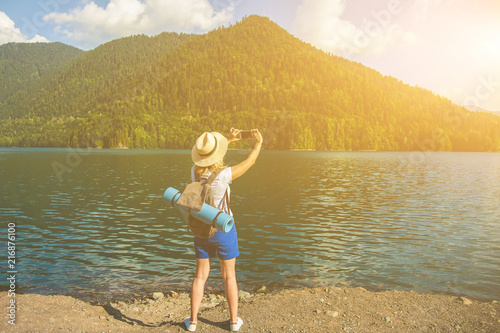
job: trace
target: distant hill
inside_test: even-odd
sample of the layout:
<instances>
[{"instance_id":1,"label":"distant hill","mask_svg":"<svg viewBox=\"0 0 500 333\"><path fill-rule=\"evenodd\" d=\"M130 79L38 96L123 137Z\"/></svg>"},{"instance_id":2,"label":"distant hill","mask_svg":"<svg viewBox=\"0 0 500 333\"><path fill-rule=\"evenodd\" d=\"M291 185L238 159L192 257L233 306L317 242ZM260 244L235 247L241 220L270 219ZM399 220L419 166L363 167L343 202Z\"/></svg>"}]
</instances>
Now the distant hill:
<instances>
[{"instance_id":1,"label":"distant hill","mask_svg":"<svg viewBox=\"0 0 500 333\"><path fill-rule=\"evenodd\" d=\"M296 38L267 18L251 15L235 25L216 29L204 35L192 35L165 33L155 37L135 36L116 40L84 53L29 87L13 95L0 108L0 146L42 146L160 148L189 148L200 133L208 130L226 132L232 127L259 128L264 132L266 149L372 150L500 151L500 119L494 115L471 112L425 89L409 86L394 78L385 76L360 64L323 52Z\"/></svg>"},{"instance_id":2,"label":"distant hill","mask_svg":"<svg viewBox=\"0 0 500 333\"><path fill-rule=\"evenodd\" d=\"M0 45L0 103L17 92L26 89L45 75L49 74L72 59L84 53L84 51L78 49L61 43L9 43Z\"/></svg>"},{"instance_id":3,"label":"distant hill","mask_svg":"<svg viewBox=\"0 0 500 333\"><path fill-rule=\"evenodd\" d=\"M500 116L500 111L492 111L481 108L477 106L471 105L467 105L463 107L470 111L475 112L483 112L490 113L495 115Z\"/></svg>"}]
</instances>

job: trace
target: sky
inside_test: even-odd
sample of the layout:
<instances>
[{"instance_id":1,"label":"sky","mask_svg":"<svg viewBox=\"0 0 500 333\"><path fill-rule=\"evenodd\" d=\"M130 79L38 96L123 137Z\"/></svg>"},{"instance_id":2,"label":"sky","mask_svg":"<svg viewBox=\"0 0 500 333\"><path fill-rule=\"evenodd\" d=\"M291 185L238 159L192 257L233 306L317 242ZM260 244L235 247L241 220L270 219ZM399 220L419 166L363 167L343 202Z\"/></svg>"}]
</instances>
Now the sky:
<instances>
[{"instance_id":1,"label":"sky","mask_svg":"<svg viewBox=\"0 0 500 333\"><path fill-rule=\"evenodd\" d=\"M16 1L0 0L0 44L11 42L61 42L88 51L110 40L136 34L156 35L165 31L173 32L204 33L223 25L238 22L246 15L256 14L268 17L295 36L327 52L353 60L375 69L382 74L395 77L408 84L423 87L448 98L460 105L472 105L494 111L500 111L500 0L494 0L136 0L26 0Z\"/></svg>"}]
</instances>

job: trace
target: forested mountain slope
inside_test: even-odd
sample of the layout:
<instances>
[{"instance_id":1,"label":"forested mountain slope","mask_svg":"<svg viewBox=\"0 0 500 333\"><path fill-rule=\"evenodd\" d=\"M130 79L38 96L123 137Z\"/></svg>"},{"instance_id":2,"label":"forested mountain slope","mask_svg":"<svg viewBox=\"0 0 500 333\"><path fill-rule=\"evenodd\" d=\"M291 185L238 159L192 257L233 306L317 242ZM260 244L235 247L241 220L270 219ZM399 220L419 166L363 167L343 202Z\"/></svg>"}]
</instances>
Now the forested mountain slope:
<instances>
[{"instance_id":1,"label":"forested mountain slope","mask_svg":"<svg viewBox=\"0 0 500 333\"><path fill-rule=\"evenodd\" d=\"M26 89L32 84L39 80L43 76L49 74L54 70L63 65L70 60L85 52L79 49L60 43L9 43L0 45L0 103L17 92Z\"/></svg>"},{"instance_id":2,"label":"forested mountain slope","mask_svg":"<svg viewBox=\"0 0 500 333\"><path fill-rule=\"evenodd\" d=\"M259 128L265 133L267 149L492 151L500 151L500 117L483 113L473 113L425 89L409 86L394 78L385 76L360 64L321 51L299 40L266 18L251 16L232 26L217 29L203 35L163 34L155 37L137 36L112 41L80 56L49 77L45 77L25 91L22 99L9 100L9 105L1 110L0 145L31 146L116 147L145 148L189 148L200 133L207 130L226 132L232 127Z\"/></svg>"}]
</instances>

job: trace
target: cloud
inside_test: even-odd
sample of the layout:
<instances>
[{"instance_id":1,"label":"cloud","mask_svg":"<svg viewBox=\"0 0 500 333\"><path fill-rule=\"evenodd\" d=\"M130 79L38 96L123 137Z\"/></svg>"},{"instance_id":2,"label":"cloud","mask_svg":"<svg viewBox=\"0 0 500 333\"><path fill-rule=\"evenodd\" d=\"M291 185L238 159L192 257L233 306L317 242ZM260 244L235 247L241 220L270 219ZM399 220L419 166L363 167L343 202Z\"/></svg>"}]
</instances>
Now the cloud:
<instances>
[{"instance_id":1,"label":"cloud","mask_svg":"<svg viewBox=\"0 0 500 333\"><path fill-rule=\"evenodd\" d=\"M416 43L416 36L410 32L405 32L396 22L395 18L403 12L403 7L397 1L389 2L386 8L371 11L359 26L347 20L341 18L346 6L346 0L303 0L302 4L298 7L292 30L295 35L323 50L349 58L368 55L382 55L387 47L397 42Z\"/></svg>"},{"instance_id":2,"label":"cloud","mask_svg":"<svg viewBox=\"0 0 500 333\"><path fill-rule=\"evenodd\" d=\"M233 19L234 5L229 1L226 6L216 10L208 0L147 0L143 1L137 0L111 0L105 8L98 5L92 1L85 4L85 6L76 8L67 13L51 13L45 16L44 20L56 24L56 31L64 34L69 38L89 46L94 46L113 39L134 34L157 34L164 31L172 31L193 32L199 30L205 31L216 27Z\"/></svg>"},{"instance_id":3,"label":"cloud","mask_svg":"<svg viewBox=\"0 0 500 333\"><path fill-rule=\"evenodd\" d=\"M0 11L0 45L11 42L49 42L45 37L37 35L30 39L26 35L22 34L19 28L15 28L15 24L4 12Z\"/></svg>"}]
</instances>

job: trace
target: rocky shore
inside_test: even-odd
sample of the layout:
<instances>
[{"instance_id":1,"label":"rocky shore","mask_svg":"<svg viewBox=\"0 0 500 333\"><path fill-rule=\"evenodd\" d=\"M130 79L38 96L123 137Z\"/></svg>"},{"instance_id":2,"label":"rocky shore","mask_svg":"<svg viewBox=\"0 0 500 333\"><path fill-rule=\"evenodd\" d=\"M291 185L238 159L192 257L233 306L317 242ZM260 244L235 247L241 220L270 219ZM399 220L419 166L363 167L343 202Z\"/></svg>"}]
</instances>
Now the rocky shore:
<instances>
[{"instance_id":1,"label":"rocky shore","mask_svg":"<svg viewBox=\"0 0 500 333\"><path fill-rule=\"evenodd\" d=\"M255 293L240 291L239 315L245 322L240 332L500 332L500 304L496 301L484 302L456 296L419 294L412 292L396 291L371 292L361 288L325 287L299 290L285 290L269 293L263 288ZM48 296L32 294L15 294L15 326L9 323L10 317L3 315L0 324L0 332L185 332L183 321L189 314L190 303L189 294L170 291L156 292L147 297L126 302L109 302L105 304L92 304L67 296ZM222 295L207 294L203 302L197 332L229 332L227 303ZM0 293L0 303L6 314L10 311L8 307L12 298L5 293Z\"/></svg>"}]
</instances>

